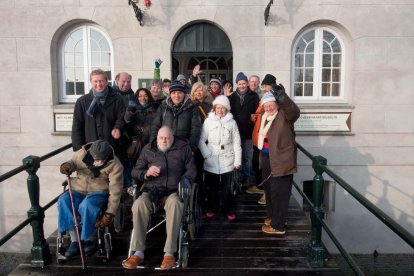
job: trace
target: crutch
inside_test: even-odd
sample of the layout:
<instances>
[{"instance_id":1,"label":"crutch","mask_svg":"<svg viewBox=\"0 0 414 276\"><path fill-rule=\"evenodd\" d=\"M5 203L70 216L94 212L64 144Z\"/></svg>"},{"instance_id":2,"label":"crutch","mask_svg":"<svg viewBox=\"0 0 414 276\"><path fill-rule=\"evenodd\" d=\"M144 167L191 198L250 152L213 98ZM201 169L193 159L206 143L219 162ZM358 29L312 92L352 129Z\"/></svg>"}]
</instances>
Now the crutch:
<instances>
[{"instance_id":1,"label":"crutch","mask_svg":"<svg viewBox=\"0 0 414 276\"><path fill-rule=\"evenodd\" d=\"M75 208L74 203L72 192L71 183L71 179L69 175L67 176L68 184L68 190L69 192L72 209L74 220L75 228L78 241L79 248L81 257L82 265L82 269L85 270L86 268L86 264L81 241L79 231L78 224L76 216Z\"/></svg>"}]
</instances>

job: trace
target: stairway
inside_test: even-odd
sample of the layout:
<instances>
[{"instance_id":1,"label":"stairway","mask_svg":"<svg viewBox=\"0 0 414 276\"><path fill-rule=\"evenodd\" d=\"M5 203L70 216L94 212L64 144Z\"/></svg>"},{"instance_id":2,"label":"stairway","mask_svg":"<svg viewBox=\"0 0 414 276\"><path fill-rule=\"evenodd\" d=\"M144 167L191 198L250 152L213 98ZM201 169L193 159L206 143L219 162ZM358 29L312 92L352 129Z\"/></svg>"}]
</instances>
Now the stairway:
<instances>
[{"instance_id":1,"label":"stairway","mask_svg":"<svg viewBox=\"0 0 414 276\"><path fill-rule=\"evenodd\" d=\"M262 233L261 228L266 214L264 206L257 203L261 195L239 194L236 199L236 219L230 222L223 216L216 216L212 219L204 219L199 237L190 243L190 252L189 267L184 269L178 268L167 272L153 269L161 264L165 236L165 226L160 227L148 235L147 242L145 268L131 271L122 268L121 263L127 256L130 232L114 233L112 237L113 243L113 250L112 257L107 263L103 263L102 258L93 255L87 259L88 268L82 272L80 259L76 259L57 265L55 259L50 265L43 269L31 267L30 260L19 265L10 275L57 275L61 274L108 275L136 273L143 273L147 275L242 275L307 275L311 274L326 275L343 275L335 264L329 263L323 268L319 269L311 268L307 260L307 250L310 240L310 221L294 198L291 197L287 222L287 233L281 236ZM54 255L56 232L48 240L51 251Z\"/></svg>"}]
</instances>

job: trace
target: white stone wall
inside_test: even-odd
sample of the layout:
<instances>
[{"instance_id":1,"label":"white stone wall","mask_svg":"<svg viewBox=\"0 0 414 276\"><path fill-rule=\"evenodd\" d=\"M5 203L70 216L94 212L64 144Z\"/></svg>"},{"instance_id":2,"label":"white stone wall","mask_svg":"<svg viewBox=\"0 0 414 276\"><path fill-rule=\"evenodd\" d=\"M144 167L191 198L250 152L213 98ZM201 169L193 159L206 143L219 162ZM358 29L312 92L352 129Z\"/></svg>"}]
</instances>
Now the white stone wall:
<instances>
[{"instance_id":1,"label":"white stone wall","mask_svg":"<svg viewBox=\"0 0 414 276\"><path fill-rule=\"evenodd\" d=\"M108 33L113 46L115 72L126 71L133 75L133 88L137 89L137 78L152 78L155 57L161 57L164 61L161 67L161 77L171 77L171 50L174 39L181 29L195 21L206 21L214 23L228 35L233 47L233 76L242 70L246 75L257 74L262 77L267 73L272 73L290 90L291 47L299 31L313 23L322 23L334 27L344 40L346 52L346 98L352 113L352 136L298 136L298 141L313 154L325 156L332 168L355 188L409 231L414 234L414 156L414 101L411 82L414 76L414 28L412 24L414 1L408 0L275 0L270 10L269 25L265 28L263 14L268 0L221 0L153 0L150 9L144 9L144 27L139 25L127 1L99 0L1 0L0 5L0 121L0 174L4 173L20 165L22 158L30 154L41 156L70 142L70 137L53 135L54 125L53 114L57 104L57 58L55 52L60 33L73 23L85 20L96 23ZM367 213L337 185L335 211L328 214L327 219L345 248L353 252L413 252L401 240L378 223L377 219ZM0 183L0 236L3 236L25 218L29 205L26 184L27 173L23 172L10 180ZM43 163L38 173L41 185L41 206L53 198L61 190L60 183L63 178L58 172L58 165L72 154L70 149L63 154ZM1 247L0 251L29 252L32 240L30 229L26 228L16 237ZM295 178L298 183L313 178L313 173L307 160L299 154L299 172ZM56 208L52 207L47 213L45 235L50 234L56 227ZM310 106L301 105L302 110L312 110ZM324 238L330 249L335 248ZM73 109L73 105L66 105L67 110Z\"/></svg>"}]
</instances>

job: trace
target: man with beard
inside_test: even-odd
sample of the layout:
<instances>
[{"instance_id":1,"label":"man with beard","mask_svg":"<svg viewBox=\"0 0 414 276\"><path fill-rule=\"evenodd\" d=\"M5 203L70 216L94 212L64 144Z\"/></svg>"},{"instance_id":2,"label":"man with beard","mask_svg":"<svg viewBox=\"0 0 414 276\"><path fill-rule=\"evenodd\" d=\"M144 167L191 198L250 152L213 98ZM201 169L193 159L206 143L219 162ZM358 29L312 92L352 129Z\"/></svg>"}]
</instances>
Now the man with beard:
<instances>
[{"instance_id":1,"label":"man with beard","mask_svg":"<svg viewBox=\"0 0 414 276\"><path fill-rule=\"evenodd\" d=\"M189 189L196 175L196 170L192 155L192 151L188 143L178 137L174 137L171 128L164 126L159 129L156 140L144 147L140 156L132 172L132 177L144 183L141 194L134 203L132 207L133 217L133 237L131 243L131 249L136 252L121 264L127 269L134 269L144 261L144 256L146 233L151 213L153 213L153 202L157 206L163 207L166 213L166 232L167 236L164 249L165 254L160 269L170 269L174 267L176 261L174 255L177 250L177 243L184 205L177 193L179 181L185 188Z\"/></svg>"}]
</instances>

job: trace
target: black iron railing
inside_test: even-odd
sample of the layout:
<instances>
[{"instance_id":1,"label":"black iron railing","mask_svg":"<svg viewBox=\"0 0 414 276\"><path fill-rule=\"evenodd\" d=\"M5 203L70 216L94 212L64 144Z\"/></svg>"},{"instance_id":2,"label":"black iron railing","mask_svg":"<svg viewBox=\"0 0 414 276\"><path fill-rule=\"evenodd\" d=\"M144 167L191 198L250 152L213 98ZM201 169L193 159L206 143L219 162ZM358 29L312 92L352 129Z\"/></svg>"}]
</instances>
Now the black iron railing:
<instances>
[{"instance_id":1,"label":"black iron railing","mask_svg":"<svg viewBox=\"0 0 414 276\"><path fill-rule=\"evenodd\" d=\"M353 188L345 181L331 170L327 164L327 159L321 156L314 156L299 144L297 143L299 150L307 156L312 162L312 166L315 173L313 180L313 203L298 186L295 182L294 185L300 194L311 207L310 211L312 230L311 241L309 247L309 252L308 256L311 266L316 267L323 267L325 251L321 241L322 233L322 227L336 246L341 254L349 265L356 275L364 275L363 273L352 258L345 250L324 220L324 211L322 208L323 188L324 184L323 172L328 175L337 183L350 194L366 208L399 236L414 249L414 236L396 222L364 197Z\"/></svg>"}]
</instances>

